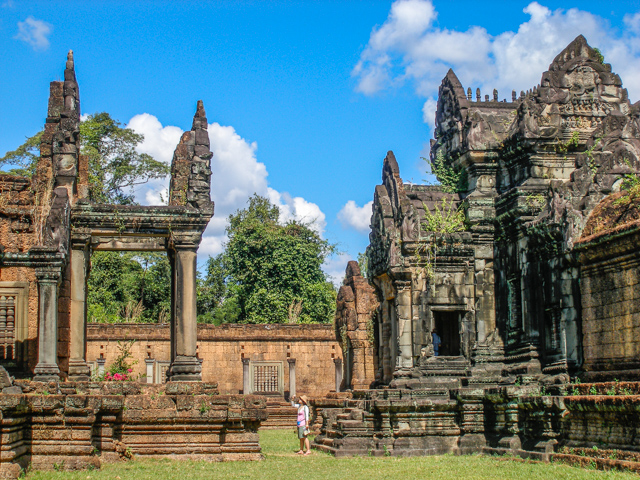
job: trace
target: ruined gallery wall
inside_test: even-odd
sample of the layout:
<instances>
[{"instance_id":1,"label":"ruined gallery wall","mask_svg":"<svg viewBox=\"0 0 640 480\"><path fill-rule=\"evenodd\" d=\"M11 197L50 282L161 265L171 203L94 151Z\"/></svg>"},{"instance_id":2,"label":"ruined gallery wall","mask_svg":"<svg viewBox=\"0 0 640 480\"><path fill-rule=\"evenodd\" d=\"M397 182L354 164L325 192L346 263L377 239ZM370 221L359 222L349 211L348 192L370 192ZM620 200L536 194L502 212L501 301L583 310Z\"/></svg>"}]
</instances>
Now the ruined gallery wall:
<instances>
[{"instance_id":1,"label":"ruined gallery wall","mask_svg":"<svg viewBox=\"0 0 640 480\"><path fill-rule=\"evenodd\" d=\"M632 369L627 373L636 377L640 363L640 305L637 301L640 297L640 252L636 249L640 239L640 229L637 224L633 228L614 236L596 238L578 245L577 250L581 265L582 331L583 335L584 363L583 368L590 376L605 379L609 371L609 376L622 379L624 375L619 370Z\"/></svg>"},{"instance_id":2,"label":"ruined gallery wall","mask_svg":"<svg viewBox=\"0 0 640 480\"><path fill-rule=\"evenodd\" d=\"M296 359L296 390L298 394L321 396L335 389L335 359L341 359L342 355L332 325L235 325L220 326L198 325L197 357L203 359L202 374L204 382L217 382L221 394L237 394L243 390L243 358L258 361L281 362L282 367L284 390L289 391L289 365L287 359ZM136 339L131 351L134 360L138 362L134 367L134 373L140 375L146 372L145 359L152 358L160 362L170 362L169 325L103 325L89 324L87 337L87 362L94 362L102 356L107 369L118 354L118 341Z\"/></svg>"}]
</instances>

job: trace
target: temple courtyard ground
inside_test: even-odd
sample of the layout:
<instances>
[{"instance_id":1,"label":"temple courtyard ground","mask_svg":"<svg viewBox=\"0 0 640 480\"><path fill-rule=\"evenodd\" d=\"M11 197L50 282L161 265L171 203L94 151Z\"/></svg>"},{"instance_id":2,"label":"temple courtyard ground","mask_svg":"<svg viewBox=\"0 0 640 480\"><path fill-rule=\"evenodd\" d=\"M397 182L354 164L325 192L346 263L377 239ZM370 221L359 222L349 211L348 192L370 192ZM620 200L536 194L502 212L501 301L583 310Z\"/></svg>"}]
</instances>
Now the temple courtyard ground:
<instances>
[{"instance_id":1,"label":"temple courtyard ground","mask_svg":"<svg viewBox=\"0 0 640 480\"><path fill-rule=\"evenodd\" d=\"M622 472L607 472L569 466L558 463L525 462L507 457L467 456L456 456L452 455L408 458L382 457L345 458L337 459L327 454L313 451L311 455L304 457L294 454L297 441L292 428L287 430L264 430L259 433L265 460L258 462L231 462L211 463L191 461L156 460L135 459L130 461L106 465L100 470L70 472L66 471L31 472L26 475L27 480L51 480L55 479L76 480L146 480L253 479L269 480L300 479L348 479L353 480L379 478L387 480L408 480L422 478L433 480L460 478L467 480L474 479L635 479L639 479L637 474Z\"/></svg>"}]
</instances>

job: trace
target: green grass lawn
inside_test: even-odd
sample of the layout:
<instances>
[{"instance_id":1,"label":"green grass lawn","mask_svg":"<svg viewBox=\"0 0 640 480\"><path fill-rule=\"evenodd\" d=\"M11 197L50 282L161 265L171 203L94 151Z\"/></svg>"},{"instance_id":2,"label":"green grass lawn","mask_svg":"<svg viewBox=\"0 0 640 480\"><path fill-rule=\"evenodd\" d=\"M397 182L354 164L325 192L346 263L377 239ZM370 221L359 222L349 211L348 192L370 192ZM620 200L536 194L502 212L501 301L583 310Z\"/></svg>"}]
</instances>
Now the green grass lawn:
<instances>
[{"instance_id":1,"label":"green grass lawn","mask_svg":"<svg viewBox=\"0 0 640 480\"><path fill-rule=\"evenodd\" d=\"M266 459L259 462L223 462L211 463L191 461L157 460L136 460L115 464L105 464L101 470L73 472L32 472L27 475L28 480L51 480L55 479L86 480L114 479L119 480L166 480L235 479L286 480L291 479L316 479L369 480L374 479L397 480L427 479L431 480L450 479L523 479L527 480L544 479L638 479L637 475L629 473L595 471L557 464L527 463L476 455L470 456L435 456L415 458L371 457L337 459L329 455L315 451L311 455L303 457L295 454L299 443L292 429L286 430L265 430L260 433L261 442Z\"/></svg>"}]
</instances>

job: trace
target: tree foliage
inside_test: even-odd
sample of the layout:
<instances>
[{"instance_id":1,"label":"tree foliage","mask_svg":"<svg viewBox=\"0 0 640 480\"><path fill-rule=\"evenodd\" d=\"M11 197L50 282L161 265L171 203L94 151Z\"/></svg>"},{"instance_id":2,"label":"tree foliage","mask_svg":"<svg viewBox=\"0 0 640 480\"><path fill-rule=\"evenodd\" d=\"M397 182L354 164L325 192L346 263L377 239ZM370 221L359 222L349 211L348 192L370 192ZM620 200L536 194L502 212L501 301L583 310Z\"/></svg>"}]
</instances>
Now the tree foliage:
<instances>
[{"instance_id":1,"label":"tree foliage","mask_svg":"<svg viewBox=\"0 0 640 480\"><path fill-rule=\"evenodd\" d=\"M237 298L234 293L233 286L230 282L226 264L225 263L226 258L224 254L220 254L215 257L210 257L207 261L205 275L203 279L199 274L197 289L197 300L198 322L219 325L225 323L233 323L237 322L239 315L239 308L237 302Z\"/></svg>"},{"instance_id":2,"label":"tree foliage","mask_svg":"<svg viewBox=\"0 0 640 480\"><path fill-rule=\"evenodd\" d=\"M296 221L291 221L284 225L278 223L279 209L265 198L255 195L250 198L248 207L230 216L227 230L228 240L225 255L226 272L228 276L227 287L230 291L226 301L236 300L239 311L239 323L323 323L332 321L335 308L335 290L322 271L321 266L325 259L335 248L306 225Z\"/></svg>"},{"instance_id":3,"label":"tree foliage","mask_svg":"<svg viewBox=\"0 0 640 480\"><path fill-rule=\"evenodd\" d=\"M95 252L91 259L91 272L88 279L88 321L100 323L167 323L170 317L171 277L170 265L166 254L155 252Z\"/></svg>"},{"instance_id":4,"label":"tree foliage","mask_svg":"<svg viewBox=\"0 0 640 480\"><path fill-rule=\"evenodd\" d=\"M5 168L8 166L14 166L8 170L8 173L30 177L35 173L36 165L40 155L40 145L43 132L42 130L31 137L27 138L26 141L15 150L7 152L3 157L0 157L0 168Z\"/></svg>"}]
</instances>

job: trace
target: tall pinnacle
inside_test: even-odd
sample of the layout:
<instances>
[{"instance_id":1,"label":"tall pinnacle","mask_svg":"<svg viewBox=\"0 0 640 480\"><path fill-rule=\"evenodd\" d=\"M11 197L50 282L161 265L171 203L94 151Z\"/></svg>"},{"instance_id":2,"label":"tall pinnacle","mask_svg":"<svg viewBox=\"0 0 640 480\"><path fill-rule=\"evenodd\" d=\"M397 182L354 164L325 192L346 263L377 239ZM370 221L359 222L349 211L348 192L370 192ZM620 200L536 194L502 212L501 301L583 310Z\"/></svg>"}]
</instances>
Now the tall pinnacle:
<instances>
[{"instance_id":1,"label":"tall pinnacle","mask_svg":"<svg viewBox=\"0 0 640 480\"><path fill-rule=\"evenodd\" d=\"M203 104L203 100L197 100L197 109L193 119L192 130L202 129L207 130L208 127L207 122L206 113Z\"/></svg>"},{"instance_id":2,"label":"tall pinnacle","mask_svg":"<svg viewBox=\"0 0 640 480\"><path fill-rule=\"evenodd\" d=\"M66 69L74 70L74 64L73 51L71 50L70 49L67 56Z\"/></svg>"}]
</instances>

